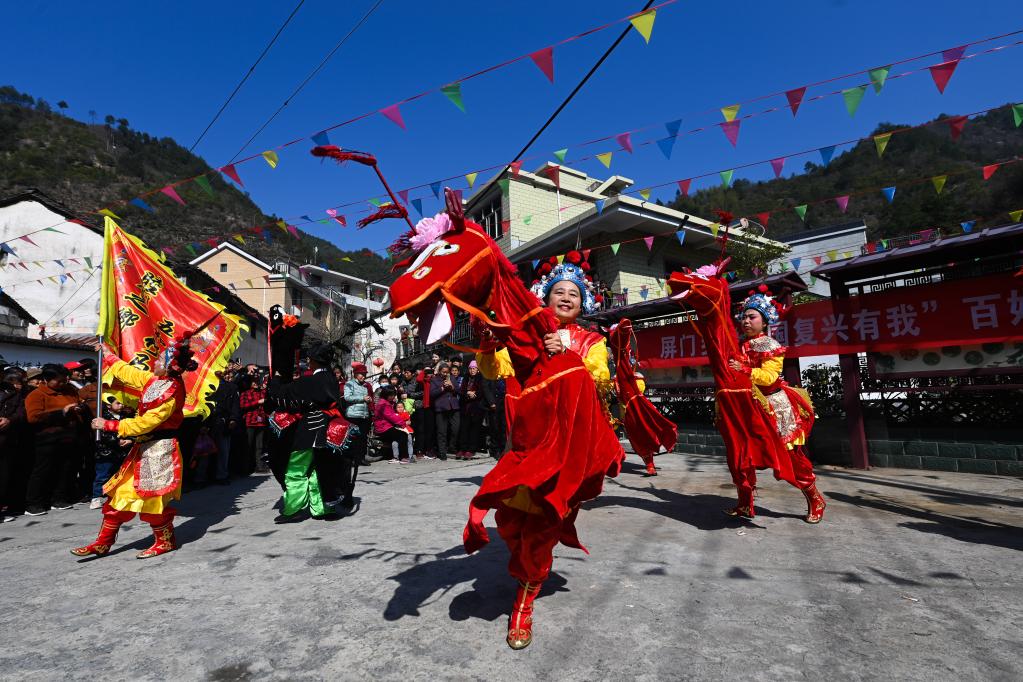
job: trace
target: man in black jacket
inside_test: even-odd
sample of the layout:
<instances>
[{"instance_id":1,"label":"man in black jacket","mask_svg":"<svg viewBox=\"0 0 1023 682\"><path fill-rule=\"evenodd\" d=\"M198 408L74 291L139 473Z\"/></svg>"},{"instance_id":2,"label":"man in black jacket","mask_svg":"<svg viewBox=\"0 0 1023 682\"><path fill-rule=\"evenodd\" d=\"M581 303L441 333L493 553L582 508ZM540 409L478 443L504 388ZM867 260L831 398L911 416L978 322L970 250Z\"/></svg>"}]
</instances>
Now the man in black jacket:
<instances>
[{"instance_id":1,"label":"man in black jacket","mask_svg":"<svg viewBox=\"0 0 1023 682\"><path fill-rule=\"evenodd\" d=\"M323 411L336 406L341 399L339 386L330 367L333 357L333 350L328 345L317 345L309 351L309 361L313 375L301 377L288 384L281 384L278 376L272 378L265 403L271 408L291 413L301 413L301 420L296 424L293 444L285 475L284 504L281 515L274 520L279 523L300 520L299 513L307 508L313 517L322 517L332 513L324 499L333 500L336 496L335 482L331 480L331 467L327 462L332 456L329 452L326 439L330 418Z\"/></svg>"},{"instance_id":2,"label":"man in black jacket","mask_svg":"<svg viewBox=\"0 0 1023 682\"><path fill-rule=\"evenodd\" d=\"M216 376L222 380L210 398L213 405L211 412L205 423L217 447L215 482L224 486L229 483L229 460L233 435L241 421L240 396L237 386L234 382L232 372L217 372ZM207 473L204 467L196 470L195 482L200 485L205 482Z\"/></svg>"},{"instance_id":3,"label":"man in black jacket","mask_svg":"<svg viewBox=\"0 0 1023 682\"><path fill-rule=\"evenodd\" d=\"M484 379L482 387L483 401L487 413L489 442L488 447L490 455L495 459L499 459L504 451L506 443L506 428L505 405L506 387L504 378L500 379Z\"/></svg>"}]
</instances>

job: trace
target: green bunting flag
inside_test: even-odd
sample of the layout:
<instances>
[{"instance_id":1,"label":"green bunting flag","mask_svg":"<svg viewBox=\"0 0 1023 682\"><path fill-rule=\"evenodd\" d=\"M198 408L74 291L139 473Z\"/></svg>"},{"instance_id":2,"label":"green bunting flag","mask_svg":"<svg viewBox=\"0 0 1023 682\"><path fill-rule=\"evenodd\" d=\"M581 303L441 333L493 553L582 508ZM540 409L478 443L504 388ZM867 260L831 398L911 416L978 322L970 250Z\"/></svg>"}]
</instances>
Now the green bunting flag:
<instances>
[{"instance_id":1,"label":"green bunting flag","mask_svg":"<svg viewBox=\"0 0 1023 682\"><path fill-rule=\"evenodd\" d=\"M866 85L854 87L842 91L846 108L851 118L855 115L861 103L866 91Z\"/></svg>"},{"instance_id":2,"label":"green bunting flag","mask_svg":"<svg viewBox=\"0 0 1023 682\"><path fill-rule=\"evenodd\" d=\"M462 97L460 83L456 82L451 84L446 85L441 88L441 92L457 107L464 113L466 112Z\"/></svg>"},{"instance_id":3,"label":"green bunting flag","mask_svg":"<svg viewBox=\"0 0 1023 682\"><path fill-rule=\"evenodd\" d=\"M617 255L618 252L620 247L620 243L615 243L611 245L611 249L613 253L613 254Z\"/></svg>"},{"instance_id":4,"label":"green bunting flag","mask_svg":"<svg viewBox=\"0 0 1023 682\"><path fill-rule=\"evenodd\" d=\"M805 217L807 210L807 205L802 205L794 206L794 210L800 218L801 220L805 222Z\"/></svg>"},{"instance_id":5,"label":"green bunting flag","mask_svg":"<svg viewBox=\"0 0 1023 682\"><path fill-rule=\"evenodd\" d=\"M560 162L558 163L564 163L567 154L568 148L558 150L553 153L554 157Z\"/></svg>"},{"instance_id":6,"label":"green bunting flag","mask_svg":"<svg viewBox=\"0 0 1023 682\"><path fill-rule=\"evenodd\" d=\"M506 178L498 179L498 183L502 193L502 195L507 196L509 192L510 180Z\"/></svg>"},{"instance_id":7,"label":"green bunting flag","mask_svg":"<svg viewBox=\"0 0 1023 682\"><path fill-rule=\"evenodd\" d=\"M1014 121L1016 127L1020 127L1023 122L1023 103L1012 105L1012 110Z\"/></svg>"},{"instance_id":8,"label":"green bunting flag","mask_svg":"<svg viewBox=\"0 0 1023 682\"><path fill-rule=\"evenodd\" d=\"M722 181L722 185L724 188L728 188L731 186L734 170L726 170L719 173Z\"/></svg>"},{"instance_id":9,"label":"green bunting flag","mask_svg":"<svg viewBox=\"0 0 1023 682\"><path fill-rule=\"evenodd\" d=\"M947 175L942 175L930 178L935 189L936 193L940 195L947 180Z\"/></svg>"},{"instance_id":10,"label":"green bunting flag","mask_svg":"<svg viewBox=\"0 0 1023 682\"><path fill-rule=\"evenodd\" d=\"M874 136L873 138L879 158L881 158L883 155L888 143L892 136L892 132L886 133Z\"/></svg>"},{"instance_id":11,"label":"green bunting flag","mask_svg":"<svg viewBox=\"0 0 1023 682\"><path fill-rule=\"evenodd\" d=\"M531 224L532 216L533 215L529 215L523 218L523 223L527 225Z\"/></svg>"},{"instance_id":12,"label":"green bunting flag","mask_svg":"<svg viewBox=\"0 0 1023 682\"><path fill-rule=\"evenodd\" d=\"M195 183L200 186L205 193L211 197L213 196L213 191L210 183L208 178L204 174L203 176L199 176L194 179Z\"/></svg>"},{"instance_id":13,"label":"green bunting flag","mask_svg":"<svg viewBox=\"0 0 1023 682\"><path fill-rule=\"evenodd\" d=\"M884 85L890 70L891 66L886 66L873 69L869 71L870 79L876 93L880 93Z\"/></svg>"}]
</instances>

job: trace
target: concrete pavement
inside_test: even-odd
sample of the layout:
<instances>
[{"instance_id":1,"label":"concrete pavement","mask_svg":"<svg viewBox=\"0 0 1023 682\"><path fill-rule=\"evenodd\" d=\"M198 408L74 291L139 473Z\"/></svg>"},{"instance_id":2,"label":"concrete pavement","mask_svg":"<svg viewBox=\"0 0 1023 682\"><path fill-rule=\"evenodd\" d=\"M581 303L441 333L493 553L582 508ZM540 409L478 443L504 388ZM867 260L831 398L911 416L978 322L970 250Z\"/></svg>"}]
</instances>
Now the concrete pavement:
<instances>
[{"instance_id":1,"label":"concrete pavement","mask_svg":"<svg viewBox=\"0 0 1023 682\"><path fill-rule=\"evenodd\" d=\"M80 508L0 525L0 679L23 680L91 679L472 679L929 680L1011 680L1023 678L1023 592L1018 573L1023 545L1023 481L1015 478L888 469L865 472L828 468L818 471L830 507L821 526L803 524L804 500L797 490L767 477L761 483L758 518L738 523L721 513L734 499L724 463L717 457L671 454L657 457L662 475L645 479L637 457L580 515L579 533L591 555L559 546L552 575L537 602L534 644L516 653L502 641L515 585L504 571L508 553L492 528L492 543L474 556L464 556L460 543L468 502L491 461L373 465L362 475L358 513L338 521L274 526L276 483L267 477L254 477L185 495L177 524L181 550L142 562L133 555L151 542L147 526L136 521L124 528L114 553L98 560L77 560L67 549L93 539L100 513Z\"/></svg>"}]
</instances>

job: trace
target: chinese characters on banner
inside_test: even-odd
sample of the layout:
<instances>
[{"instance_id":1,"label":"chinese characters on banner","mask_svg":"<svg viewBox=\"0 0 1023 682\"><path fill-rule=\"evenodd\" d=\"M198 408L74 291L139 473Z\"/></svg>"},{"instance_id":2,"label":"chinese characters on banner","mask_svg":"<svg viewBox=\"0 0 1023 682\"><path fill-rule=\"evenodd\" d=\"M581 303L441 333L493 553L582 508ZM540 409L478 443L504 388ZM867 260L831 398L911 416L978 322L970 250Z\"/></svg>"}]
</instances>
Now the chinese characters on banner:
<instances>
[{"instance_id":1,"label":"chinese characters on banner","mask_svg":"<svg viewBox=\"0 0 1023 682\"><path fill-rule=\"evenodd\" d=\"M208 326L193 338L192 346L199 368L184 375L186 394L184 410L186 417L204 409L203 395L218 382L213 373L225 366L231 353L238 347L243 326L239 318L225 312L217 316L223 307L187 287L137 238L123 231L108 216L106 223L99 327L97 333L101 335L107 348L122 359L146 371L152 371L157 358L171 342L197 330L205 323L216 316Z\"/></svg>"},{"instance_id":2,"label":"chinese characters on banner","mask_svg":"<svg viewBox=\"0 0 1023 682\"><path fill-rule=\"evenodd\" d=\"M895 289L833 301L829 300L797 305L781 323L772 328L772 336L788 349L787 357L797 357L1000 342L1023 340L1023 281L1007 274L945 282L930 285ZM702 341L691 320L674 324L636 330L641 368L657 368L704 364L708 362Z\"/></svg>"}]
</instances>

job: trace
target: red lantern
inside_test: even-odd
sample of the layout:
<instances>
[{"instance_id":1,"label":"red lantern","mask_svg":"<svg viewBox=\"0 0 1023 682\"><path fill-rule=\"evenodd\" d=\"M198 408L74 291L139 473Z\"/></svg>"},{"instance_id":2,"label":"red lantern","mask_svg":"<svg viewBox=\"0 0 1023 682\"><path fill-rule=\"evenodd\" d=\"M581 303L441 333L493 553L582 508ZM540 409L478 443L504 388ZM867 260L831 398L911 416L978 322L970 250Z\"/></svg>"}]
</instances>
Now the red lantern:
<instances>
[{"instance_id":1,"label":"red lantern","mask_svg":"<svg viewBox=\"0 0 1023 682\"><path fill-rule=\"evenodd\" d=\"M378 368L384 365L384 360L381 358L377 358L372 361L372 364Z\"/></svg>"}]
</instances>

